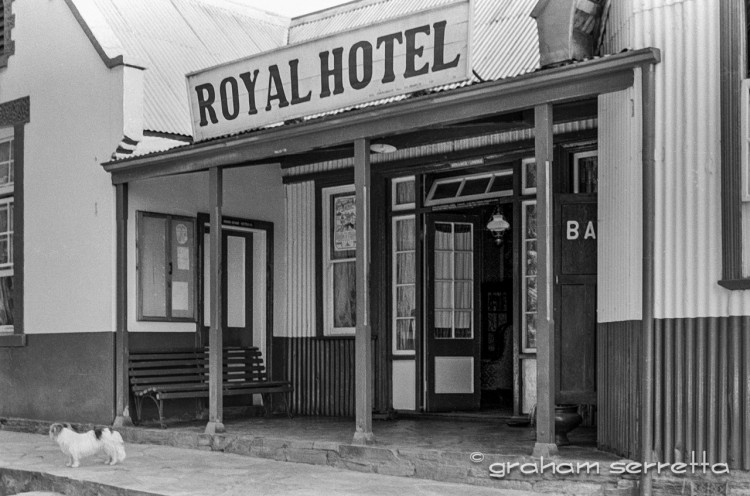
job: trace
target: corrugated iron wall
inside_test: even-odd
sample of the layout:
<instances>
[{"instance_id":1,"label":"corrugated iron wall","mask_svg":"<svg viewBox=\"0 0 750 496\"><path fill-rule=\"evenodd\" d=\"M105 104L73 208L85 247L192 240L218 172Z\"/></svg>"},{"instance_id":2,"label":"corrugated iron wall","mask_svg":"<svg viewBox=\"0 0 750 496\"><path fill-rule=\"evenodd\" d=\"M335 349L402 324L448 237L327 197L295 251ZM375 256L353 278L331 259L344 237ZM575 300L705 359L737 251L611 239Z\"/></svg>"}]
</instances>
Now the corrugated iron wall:
<instances>
[{"instance_id":1,"label":"corrugated iron wall","mask_svg":"<svg viewBox=\"0 0 750 496\"><path fill-rule=\"evenodd\" d=\"M642 167L640 131L641 127L639 88L633 88L599 97L599 149L598 240L597 318L599 322L622 322L640 319L642 314L642 293L641 289L642 273Z\"/></svg>"},{"instance_id":2,"label":"corrugated iron wall","mask_svg":"<svg viewBox=\"0 0 750 496\"><path fill-rule=\"evenodd\" d=\"M656 65L656 109L655 148L656 152L655 313L657 318L680 318L741 315L750 315L750 295L726 290L716 284L721 277L720 116L719 105L719 3L713 0L639 0L632 3L631 26L633 48L652 46L662 49L662 61Z\"/></svg>"},{"instance_id":3,"label":"corrugated iron wall","mask_svg":"<svg viewBox=\"0 0 750 496\"><path fill-rule=\"evenodd\" d=\"M294 387L291 409L297 415L348 416L354 416L355 406L355 394L354 339L278 338L274 341L280 349L280 356L284 357L286 378Z\"/></svg>"},{"instance_id":4,"label":"corrugated iron wall","mask_svg":"<svg viewBox=\"0 0 750 496\"><path fill-rule=\"evenodd\" d=\"M656 320L655 356L656 362L654 445L660 461L681 462L690 461L693 451L699 460L705 450L709 463L726 462L734 469L750 470L750 317L729 317L723 318L679 319Z\"/></svg>"},{"instance_id":5,"label":"corrugated iron wall","mask_svg":"<svg viewBox=\"0 0 750 496\"><path fill-rule=\"evenodd\" d=\"M287 326L285 335L289 337L311 337L316 335L315 224L315 187L312 181L286 185L286 231L285 235L286 247L286 298Z\"/></svg>"},{"instance_id":6,"label":"corrugated iron wall","mask_svg":"<svg viewBox=\"0 0 750 496\"><path fill-rule=\"evenodd\" d=\"M704 451L709 463L725 462L733 469L750 470L750 317L727 317L690 319L660 319L655 322L654 447L659 462L690 462L694 452L696 460L701 460ZM640 405L639 366L641 322L633 322L599 324L597 337L598 409L598 448L631 458L640 459Z\"/></svg>"},{"instance_id":7,"label":"corrugated iron wall","mask_svg":"<svg viewBox=\"0 0 750 496\"><path fill-rule=\"evenodd\" d=\"M599 324L597 330L597 442L599 449L612 452L633 459L640 459L640 436L639 423L640 405L639 366L641 325L640 321Z\"/></svg>"}]
</instances>

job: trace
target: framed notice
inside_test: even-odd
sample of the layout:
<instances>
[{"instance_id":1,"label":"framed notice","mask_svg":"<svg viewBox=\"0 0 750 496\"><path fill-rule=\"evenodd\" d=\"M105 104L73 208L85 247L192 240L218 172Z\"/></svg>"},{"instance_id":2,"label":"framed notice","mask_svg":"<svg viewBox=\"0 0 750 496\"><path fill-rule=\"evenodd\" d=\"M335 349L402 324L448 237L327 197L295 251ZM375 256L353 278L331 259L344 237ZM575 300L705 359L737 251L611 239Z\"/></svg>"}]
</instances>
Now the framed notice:
<instances>
[{"instance_id":1,"label":"framed notice","mask_svg":"<svg viewBox=\"0 0 750 496\"><path fill-rule=\"evenodd\" d=\"M356 250L356 204L354 195L339 195L333 197L333 231L332 235L333 249L336 252L343 252Z\"/></svg>"}]
</instances>

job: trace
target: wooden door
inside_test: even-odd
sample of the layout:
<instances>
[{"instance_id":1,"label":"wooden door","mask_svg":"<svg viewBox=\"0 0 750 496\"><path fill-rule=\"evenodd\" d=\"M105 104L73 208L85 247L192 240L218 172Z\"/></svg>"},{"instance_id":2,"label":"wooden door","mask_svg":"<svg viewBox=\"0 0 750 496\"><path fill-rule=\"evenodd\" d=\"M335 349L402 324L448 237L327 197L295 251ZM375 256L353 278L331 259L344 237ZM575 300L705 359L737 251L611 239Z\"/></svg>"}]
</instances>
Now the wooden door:
<instances>
[{"instance_id":1,"label":"wooden door","mask_svg":"<svg viewBox=\"0 0 750 496\"><path fill-rule=\"evenodd\" d=\"M555 237L555 315L557 380L556 403L561 404L596 404L596 337L597 221L597 205L596 194L561 194L556 197L556 224L559 228Z\"/></svg>"},{"instance_id":2,"label":"wooden door","mask_svg":"<svg viewBox=\"0 0 750 496\"><path fill-rule=\"evenodd\" d=\"M445 411L478 409L480 405L480 347L478 263L479 235L479 220L476 216L433 214L428 217L426 254L427 274L426 344L427 356L427 411Z\"/></svg>"},{"instance_id":3,"label":"wooden door","mask_svg":"<svg viewBox=\"0 0 750 496\"><path fill-rule=\"evenodd\" d=\"M222 288L224 304L222 322L225 346L253 346L253 236L252 232L230 230L224 229L222 233Z\"/></svg>"}]
</instances>

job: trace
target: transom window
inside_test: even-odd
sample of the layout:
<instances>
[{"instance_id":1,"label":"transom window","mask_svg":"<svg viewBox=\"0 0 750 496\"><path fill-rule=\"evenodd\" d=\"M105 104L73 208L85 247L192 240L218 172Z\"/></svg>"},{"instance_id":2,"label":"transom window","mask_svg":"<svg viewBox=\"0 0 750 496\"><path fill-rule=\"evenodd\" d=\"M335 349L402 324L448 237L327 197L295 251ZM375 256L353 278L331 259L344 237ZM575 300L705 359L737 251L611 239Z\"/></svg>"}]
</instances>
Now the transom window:
<instances>
[{"instance_id":1,"label":"transom window","mask_svg":"<svg viewBox=\"0 0 750 496\"><path fill-rule=\"evenodd\" d=\"M509 169L499 171L435 179L428 193L425 204L427 206L493 198L513 195L513 172Z\"/></svg>"}]
</instances>

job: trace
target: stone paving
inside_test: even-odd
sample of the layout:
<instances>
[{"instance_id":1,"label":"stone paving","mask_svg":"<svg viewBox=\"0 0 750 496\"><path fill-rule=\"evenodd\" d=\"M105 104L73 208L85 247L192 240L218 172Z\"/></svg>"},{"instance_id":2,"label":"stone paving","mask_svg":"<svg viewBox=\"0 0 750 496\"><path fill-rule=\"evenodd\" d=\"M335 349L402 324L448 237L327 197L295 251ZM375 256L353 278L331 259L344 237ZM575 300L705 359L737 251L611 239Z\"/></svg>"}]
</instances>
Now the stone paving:
<instances>
[{"instance_id":1,"label":"stone paving","mask_svg":"<svg viewBox=\"0 0 750 496\"><path fill-rule=\"evenodd\" d=\"M65 468L65 459L56 444L44 435L4 431L0 431L0 494L16 494L22 491L53 491L57 494L132 496L157 495L181 496L206 495L228 496L253 494L264 495L394 495L452 495L459 494L529 496L530 492L477 487L408 478L359 473L327 467L275 461L236 455L162 446L130 444L126 445L128 457L123 464L111 467L103 464L103 456L86 458L78 469Z\"/></svg>"}]
</instances>

